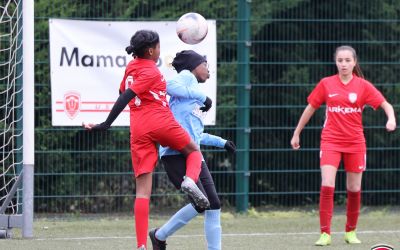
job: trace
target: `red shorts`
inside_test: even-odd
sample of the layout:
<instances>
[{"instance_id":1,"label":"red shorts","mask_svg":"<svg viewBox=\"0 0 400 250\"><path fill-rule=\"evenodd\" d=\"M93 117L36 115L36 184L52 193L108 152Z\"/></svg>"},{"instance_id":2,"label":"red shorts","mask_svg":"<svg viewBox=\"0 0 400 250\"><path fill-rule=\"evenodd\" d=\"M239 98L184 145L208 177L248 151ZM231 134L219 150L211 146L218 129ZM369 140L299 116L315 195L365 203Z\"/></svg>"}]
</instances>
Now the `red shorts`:
<instances>
[{"instance_id":1,"label":"red shorts","mask_svg":"<svg viewBox=\"0 0 400 250\"><path fill-rule=\"evenodd\" d=\"M330 165L334 166L338 168L341 160L343 159L344 166L346 172L352 172L359 173L365 171L366 167L366 152L349 153L334 151L322 151L321 149L320 154L320 166L326 165Z\"/></svg>"},{"instance_id":2,"label":"red shorts","mask_svg":"<svg viewBox=\"0 0 400 250\"><path fill-rule=\"evenodd\" d=\"M134 173L135 173L135 177L145 173L149 173L153 171L156 165L158 158L158 144L163 146L167 146L179 151L180 150L190 143L191 139L188 133L173 119L173 122L154 130L147 133L139 136L131 135L131 155Z\"/></svg>"}]
</instances>

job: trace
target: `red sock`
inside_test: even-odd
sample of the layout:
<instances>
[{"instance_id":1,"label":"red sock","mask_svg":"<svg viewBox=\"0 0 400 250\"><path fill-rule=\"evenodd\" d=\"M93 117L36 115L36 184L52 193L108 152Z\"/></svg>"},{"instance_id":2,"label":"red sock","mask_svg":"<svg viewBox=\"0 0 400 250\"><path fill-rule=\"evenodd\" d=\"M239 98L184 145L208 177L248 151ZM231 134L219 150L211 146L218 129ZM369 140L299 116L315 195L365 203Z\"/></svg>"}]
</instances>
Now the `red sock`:
<instances>
[{"instance_id":1,"label":"red sock","mask_svg":"<svg viewBox=\"0 0 400 250\"><path fill-rule=\"evenodd\" d=\"M195 182L197 182L201 169L201 167L202 155L200 151L192 151L186 158L186 176L191 178Z\"/></svg>"},{"instance_id":2,"label":"red sock","mask_svg":"<svg viewBox=\"0 0 400 250\"><path fill-rule=\"evenodd\" d=\"M148 221L149 213L149 199L147 198L136 198L134 204L135 228L136 227L137 246L138 248L143 245L147 246Z\"/></svg>"},{"instance_id":3,"label":"red sock","mask_svg":"<svg viewBox=\"0 0 400 250\"><path fill-rule=\"evenodd\" d=\"M331 220L333 212L334 191L335 187L321 186L320 195L319 214L320 212L320 227L321 233L325 233L330 234L331 232L330 233Z\"/></svg>"},{"instance_id":4,"label":"red sock","mask_svg":"<svg viewBox=\"0 0 400 250\"><path fill-rule=\"evenodd\" d=\"M356 229L358 219L360 210L361 202L361 191L356 192L352 192L348 190L347 191L347 216L346 229L345 227L346 232L352 231Z\"/></svg>"}]
</instances>

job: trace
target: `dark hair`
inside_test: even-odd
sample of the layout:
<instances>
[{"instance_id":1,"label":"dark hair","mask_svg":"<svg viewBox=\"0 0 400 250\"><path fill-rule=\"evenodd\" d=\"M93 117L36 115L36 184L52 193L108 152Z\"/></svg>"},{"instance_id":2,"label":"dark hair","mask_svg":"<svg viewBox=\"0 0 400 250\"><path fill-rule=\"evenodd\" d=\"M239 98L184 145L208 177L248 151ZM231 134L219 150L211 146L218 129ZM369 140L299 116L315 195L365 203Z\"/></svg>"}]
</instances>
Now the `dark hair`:
<instances>
[{"instance_id":1,"label":"dark hair","mask_svg":"<svg viewBox=\"0 0 400 250\"><path fill-rule=\"evenodd\" d=\"M145 53L148 48L154 48L159 42L159 36L156 32L148 30L139 30L131 37L130 41L130 45L126 47L125 51L129 54L133 54L135 56L140 57L144 57Z\"/></svg>"},{"instance_id":2,"label":"dark hair","mask_svg":"<svg viewBox=\"0 0 400 250\"><path fill-rule=\"evenodd\" d=\"M334 55L334 59L336 62L336 57L338 52L340 51L347 50L351 52L352 52L354 60L356 61L356 64L353 70L353 73L357 76L363 78L364 78L362 71L358 62L358 58L355 49L353 47L346 45L341 46L337 47Z\"/></svg>"}]
</instances>

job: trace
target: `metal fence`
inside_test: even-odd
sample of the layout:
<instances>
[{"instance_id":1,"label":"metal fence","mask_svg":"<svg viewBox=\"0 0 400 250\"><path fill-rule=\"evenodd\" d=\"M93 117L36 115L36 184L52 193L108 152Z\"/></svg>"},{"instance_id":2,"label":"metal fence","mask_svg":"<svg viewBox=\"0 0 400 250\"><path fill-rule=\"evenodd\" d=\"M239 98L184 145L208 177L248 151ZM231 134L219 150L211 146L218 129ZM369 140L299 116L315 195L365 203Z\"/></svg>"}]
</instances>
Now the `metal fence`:
<instances>
[{"instance_id":1,"label":"metal fence","mask_svg":"<svg viewBox=\"0 0 400 250\"><path fill-rule=\"evenodd\" d=\"M206 131L235 141L239 148L235 157L215 148L203 148L205 158L211 171L224 206L235 206L242 211L251 206L257 207L271 205L289 206L316 205L319 195L320 176L319 167L319 139L324 112L322 107L309 123L302 135L302 150L295 152L291 150L289 144L292 133L305 106L307 95L321 78L335 73L333 54L335 47L345 44L353 45L359 54L362 69L369 80L377 86L397 110L400 103L398 74L400 66L399 55L399 17L395 9L399 7L396 1L363 1L357 5L349 1L265 1L261 0L245 1L162 1L83 0L77 1L35 1L36 90L35 159L35 212L126 212L132 209L135 188L131 170L128 128L112 128L109 132L90 134L79 128L51 127L51 108L50 97L48 18L66 18L88 20L122 20L126 21L147 20L175 20L185 12L197 12L217 21L218 82L217 87L217 122L215 126L207 127ZM385 116L383 111L373 112L368 108L364 113L364 120L368 151L367 171L363 181L363 200L366 205L387 205L400 203L399 171L399 133L385 133ZM171 187L161 166L157 166L154 177L152 205L157 206L177 206L184 202L183 196ZM345 176L342 169L337 176L336 203L343 203L345 192Z\"/></svg>"}]
</instances>

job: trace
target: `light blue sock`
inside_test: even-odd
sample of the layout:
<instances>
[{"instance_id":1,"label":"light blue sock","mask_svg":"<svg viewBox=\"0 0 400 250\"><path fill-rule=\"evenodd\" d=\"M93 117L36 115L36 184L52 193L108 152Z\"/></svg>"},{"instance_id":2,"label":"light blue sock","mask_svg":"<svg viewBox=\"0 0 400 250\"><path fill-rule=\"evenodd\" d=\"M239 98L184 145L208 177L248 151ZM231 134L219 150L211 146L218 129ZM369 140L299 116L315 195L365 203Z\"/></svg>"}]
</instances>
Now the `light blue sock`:
<instances>
[{"instance_id":1,"label":"light blue sock","mask_svg":"<svg viewBox=\"0 0 400 250\"><path fill-rule=\"evenodd\" d=\"M216 209L218 210L207 210L205 211L205 215L204 228L207 241L208 249L209 250L220 250L221 248L221 234L222 232L220 220L220 209Z\"/></svg>"},{"instance_id":2,"label":"light blue sock","mask_svg":"<svg viewBox=\"0 0 400 250\"><path fill-rule=\"evenodd\" d=\"M184 226L192 219L198 215L198 213L191 204L188 204L177 212L160 228L156 231L156 238L161 241L165 241L165 240L179 229Z\"/></svg>"}]
</instances>

